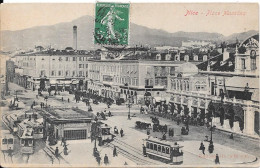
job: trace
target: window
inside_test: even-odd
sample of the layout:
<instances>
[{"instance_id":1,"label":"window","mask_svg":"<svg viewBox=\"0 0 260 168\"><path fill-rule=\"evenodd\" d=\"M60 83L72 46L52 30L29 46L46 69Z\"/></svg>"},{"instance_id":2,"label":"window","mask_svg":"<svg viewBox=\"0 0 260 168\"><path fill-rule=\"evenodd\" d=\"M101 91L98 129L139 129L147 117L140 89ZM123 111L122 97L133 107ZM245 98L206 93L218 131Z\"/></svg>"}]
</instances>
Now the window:
<instances>
[{"instance_id":1,"label":"window","mask_svg":"<svg viewBox=\"0 0 260 168\"><path fill-rule=\"evenodd\" d=\"M79 57L79 61L82 61L82 57Z\"/></svg>"},{"instance_id":2,"label":"window","mask_svg":"<svg viewBox=\"0 0 260 168\"><path fill-rule=\"evenodd\" d=\"M83 76L83 75L82 71L79 71L79 76Z\"/></svg>"},{"instance_id":3,"label":"window","mask_svg":"<svg viewBox=\"0 0 260 168\"><path fill-rule=\"evenodd\" d=\"M150 143L150 149L154 150L153 149L153 145L154 144Z\"/></svg>"},{"instance_id":4,"label":"window","mask_svg":"<svg viewBox=\"0 0 260 168\"><path fill-rule=\"evenodd\" d=\"M161 55L159 54L156 55L156 60L161 60Z\"/></svg>"},{"instance_id":5,"label":"window","mask_svg":"<svg viewBox=\"0 0 260 168\"><path fill-rule=\"evenodd\" d=\"M88 68L88 64L86 64L85 67Z\"/></svg>"},{"instance_id":6,"label":"window","mask_svg":"<svg viewBox=\"0 0 260 168\"><path fill-rule=\"evenodd\" d=\"M41 70L41 73L40 71L41 76L44 76L45 74L45 70Z\"/></svg>"},{"instance_id":7,"label":"window","mask_svg":"<svg viewBox=\"0 0 260 168\"><path fill-rule=\"evenodd\" d=\"M7 139L2 139L2 144L7 144Z\"/></svg>"},{"instance_id":8,"label":"window","mask_svg":"<svg viewBox=\"0 0 260 168\"><path fill-rule=\"evenodd\" d=\"M69 57L66 57L66 61L69 61Z\"/></svg>"},{"instance_id":9,"label":"window","mask_svg":"<svg viewBox=\"0 0 260 168\"><path fill-rule=\"evenodd\" d=\"M61 76L62 74L62 72L60 71L58 71L58 76Z\"/></svg>"},{"instance_id":10,"label":"window","mask_svg":"<svg viewBox=\"0 0 260 168\"><path fill-rule=\"evenodd\" d=\"M256 58L251 58L251 70L253 70L257 69L256 66Z\"/></svg>"},{"instance_id":11,"label":"window","mask_svg":"<svg viewBox=\"0 0 260 168\"><path fill-rule=\"evenodd\" d=\"M169 149L170 148L166 147L166 154L169 154Z\"/></svg>"},{"instance_id":12,"label":"window","mask_svg":"<svg viewBox=\"0 0 260 168\"><path fill-rule=\"evenodd\" d=\"M162 146L158 145L158 152L161 152L161 147Z\"/></svg>"},{"instance_id":13,"label":"window","mask_svg":"<svg viewBox=\"0 0 260 168\"><path fill-rule=\"evenodd\" d=\"M157 146L158 145L154 144L154 150L158 151L157 150Z\"/></svg>"},{"instance_id":14,"label":"window","mask_svg":"<svg viewBox=\"0 0 260 168\"><path fill-rule=\"evenodd\" d=\"M166 147L162 146L162 153L165 153L165 148Z\"/></svg>"},{"instance_id":15,"label":"window","mask_svg":"<svg viewBox=\"0 0 260 168\"><path fill-rule=\"evenodd\" d=\"M149 142L146 142L146 148L150 149L149 148Z\"/></svg>"},{"instance_id":16,"label":"window","mask_svg":"<svg viewBox=\"0 0 260 168\"><path fill-rule=\"evenodd\" d=\"M55 76L55 71L51 71L51 76Z\"/></svg>"},{"instance_id":17,"label":"window","mask_svg":"<svg viewBox=\"0 0 260 168\"><path fill-rule=\"evenodd\" d=\"M82 64L79 64L79 68L82 68Z\"/></svg>"},{"instance_id":18,"label":"window","mask_svg":"<svg viewBox=\"0 0 260 168\"><path fill-rule=\"evenodd\" d=\"M76 61L76 57L73 57L73 61Z\"/></svg>"},{"instance_id":19,"label":"window","mask_svg":"<svg viewBox=\"0 0 260 168\"><path fill-rule=\"evenodd\" d=\"M72 74L72 76L75 76L75 71L73 71Z\"/></svg>"},{"instance_id":20,"label":"window","mask_svg":"<svg viewBox=\"0 0 260 168\"><path fill-rule=\"evenodd\" d=\"M245 59L243 57L241 60L241 67L242 69L246 69L245 64Z\"/></svg>"},{"instance_id":21,"label":"window","mask_svg":"<svg viewBox=\"0 0 260 168\"><path fill-rule=\"evenodd\" d=\"M69 76L69 71L66 71L65 75L68 76Z\"/></svg>"},{"instance_id":22,"label":"window","mask_svg":"<svg viewBox=\"0 0 260 168\"><path fill-rule=\"evenodd\" d=\"M88 71L86 71L86 75L84 76L88 77Z\"/></svg>"}]
</instances>

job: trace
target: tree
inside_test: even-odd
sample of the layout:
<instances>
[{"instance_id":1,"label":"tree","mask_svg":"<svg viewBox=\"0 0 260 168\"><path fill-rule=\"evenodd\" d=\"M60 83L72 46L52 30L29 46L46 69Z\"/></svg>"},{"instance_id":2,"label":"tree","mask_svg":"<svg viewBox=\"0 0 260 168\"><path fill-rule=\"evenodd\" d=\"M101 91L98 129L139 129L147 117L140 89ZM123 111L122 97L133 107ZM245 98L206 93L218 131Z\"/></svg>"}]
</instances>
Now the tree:
<instances>
[{"instance_id":1,"label":"tree","mask_svg":"<svg viewBox=\"0 0 260 168\"><path fill-rule=\"evenodd\" d=\"M207 111L208 109L207 117L208 121L211 121L211 116L212 118L214 114L215 116L215 108L212 102L213 101L211 101L208 106L208 107Z\"/></svg>"},{"instance_id":2,"label":"tree","mask_svg":"<svg viewBox=\"0 0 260 168\"><path fill-rule=\"evenodd\" d=\"M222 127L224 123L224 118L225 112L223 107L221 107L220 110L220 121Z\"/></svg>"},{"instance_id":3,"label":"tree","mask_svg":"<svg viewBox=\"0 0 260 168\"><path fill-rule=\"evenodd\" d=\"M229 111L228 112L230 116L229 120L229 124L231 128L233 128L234 122L234 112L233 107L231 104Z\"/></svg>"}]
</instances>

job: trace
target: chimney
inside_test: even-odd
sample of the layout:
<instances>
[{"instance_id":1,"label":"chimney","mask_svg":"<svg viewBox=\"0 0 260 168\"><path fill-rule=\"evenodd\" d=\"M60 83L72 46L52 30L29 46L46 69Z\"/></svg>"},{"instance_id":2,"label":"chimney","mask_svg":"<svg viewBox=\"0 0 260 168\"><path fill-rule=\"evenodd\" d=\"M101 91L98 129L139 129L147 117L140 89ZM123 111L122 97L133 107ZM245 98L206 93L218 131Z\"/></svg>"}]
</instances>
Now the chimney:
<instances>
[{"instance_id":1,"label":"chimney","mask_svg":"<svg viewBox=\"0 0 260 168\"><path fill-rule=\"evenodd\" d=\"M73 49L76 50L77 50L77 26L73 26Z\"/></svg>"}]
</instances>

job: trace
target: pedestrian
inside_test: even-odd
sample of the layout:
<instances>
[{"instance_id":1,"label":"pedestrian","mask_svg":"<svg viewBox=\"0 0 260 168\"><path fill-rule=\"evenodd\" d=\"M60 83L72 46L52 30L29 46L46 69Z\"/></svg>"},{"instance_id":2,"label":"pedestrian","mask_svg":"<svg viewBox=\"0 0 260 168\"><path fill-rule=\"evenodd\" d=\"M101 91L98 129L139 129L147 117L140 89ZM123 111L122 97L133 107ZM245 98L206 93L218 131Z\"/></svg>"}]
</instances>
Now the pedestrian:
<instances>
[{"instance_id":1,"label":"pedestrian","mask_svg":"<svg viewBox=\"0 0 260 168\"><path fill-rule=\"evenodd\" d=\"M64 155L68 155L68 149L66 144L64 147Z\"/></svg>"},{"instance_id":2,"label":"pedestrian","mask_svg":"<svg viewBox=\"0 0 260 168\"><path fill-rule=\"evenodd\" d=\"M108 115L110 118L111 116L111 112L109 110Z\"/></svg>"},{"instance_id":3,"label":"pedestrian","mask_svg":"<svg viewBox=\"0 0 260 168\"><path fill-rule=\"evenodd\" d=\"M98 165L100 165L101 159L100 155L99 154L96 158L96 159L98 163Z\"/></svg>"},{"instance_id":4,"label":"pedestrian","mask_svg":"<svg viewBox=\"0 0 260 168\"><path fill-rule=\"evenodd\" d=\"M168 133L169 137L171 137L172 133L172 129L170 127Z\"/></svg>"},{"instance_id":5,"label":"pedestrian","mask_svg":"<svg viewBox=\"0 0 260 168\"><path fill-rule=\"evenodd\" d=\"M69 104L70 100L68 97L68 102Z\"/></svg>"},{"instance_id":6,"label":"pedestrian","mask_svg":"<svg viewBox=\"0 0 260 168\"><path fill-rule=\"evenodd\" d=\"M114 128L114 133L117 134L118 134L118 130L116 126Z\"/></svg>"},{"instance_id":7,"label":"pedestrian","mask_svg":"<svg viewBox=\"0 0 260 168\"><path fill-rule=\"evenodd\" d=\"M31 106L31 109L33 109L33 103Z\"/></svg>"},{"instance_id":8,"label":"pedestrian","mask_svg":"<svg viewBox=\"0 0 260 168\"><path fill-rule=\"evenodd\" d=\"M107 154L105 154L104 159L104 163L105 165L109 164L109 162Z\"/></svg>"},{"instance_id":9,"label":"pedestrian","mask_svg":"<svg viewBox=\"0 0 260 168\"><path fill-rule=\"evenodd\" d=\"M189 125L187 123L186 128L186 129L189 133Z\"/></svg>"},{"instance_id":10,"label":"pedestrian","mask_svg":"<svg viewBox=\"0 0 260 168\"><path fill-rule=\"evenodd\" d=\"M62 103L64 99L63 98L62 96Z\"/></svg>"},{"instance_id":11,"label":"pedestrian","mask_svg":"<svg viewBox=\"0 0 260 168\"><path fill-rule=\"evenodd\" d=\"M122 127L120 131L121 137L123 137L124 133L123 135L123 130Z\"/></svg>"},{"instance_id":12,"label":"pedestrian","mask_svg":"<svg viewBox=\"0 0 260 168\"><path fill-rule=\"evenodd\" d=\"M62 137L61 142L61 147L63 145L65 140L64 137Z\"/></svg>"},{"instance_id":13,"label":"pedestrian","mask_svg":"<svg viewBox=\"0 0 260 168\"><path fill-rule=\"evenodd\" d=\"M146 149L145 145L143 143L143 155L146 157L147 156Z\"/></svg>"},{"instance_id":14,"label":"pedestrian","mask_svg":"<svg viewBox=\"0 0 260 168\"><path fill-rule=\"evenodd\" d=\"M202 150L202 152L205 156L205 147L203 143L204 142L201 142L199 150Z\"/></svg>"},{"instance_id":15,"label":"pedestrian","mask_svg":"<svg viewBox=\"0 0 260 168\"><path fill-rule=\"evenodd\" d=\"M58 147L56 147L55 154L56 157L59 157L59 151Z\"/></svg>"},{"instance_id":16,"label":"pedestrian","mask_svg":"<svg viewBox=\"0 0 260 168\"><path fill-rule=\"evenodd\" d=\"M218 153L217 155L216 153L215 164L220 164Z\"/></svg>"},{"instance_id":17,"label":"pedestrian","mask_svg":"<svg viewBox=\"0 0 260 168\"><path fill-rule=\"evenodd\" d=\"M34 107L36 104L36 102L34 100L33 103Z\"/></svg>"},{"instance_id":18,"label":"pedestrian","mask_svg":"<svg viewBox=\"0 0 260 168\"><path fill-rule=\"evenodd\" d=\"M117 156L117 151L116 146L114 146L113 153L113 157Z\"/></svg>"},{"instance_id":19,"label":"pedestrian","mask_svg":"<svg viewBox=\"0 0 260 168\"><path fill-rule=\"evenodd\" d=\"M234 139L233 134L234 133L231 133L230 138L230 139Z\"/></svg>"}]
</instances>

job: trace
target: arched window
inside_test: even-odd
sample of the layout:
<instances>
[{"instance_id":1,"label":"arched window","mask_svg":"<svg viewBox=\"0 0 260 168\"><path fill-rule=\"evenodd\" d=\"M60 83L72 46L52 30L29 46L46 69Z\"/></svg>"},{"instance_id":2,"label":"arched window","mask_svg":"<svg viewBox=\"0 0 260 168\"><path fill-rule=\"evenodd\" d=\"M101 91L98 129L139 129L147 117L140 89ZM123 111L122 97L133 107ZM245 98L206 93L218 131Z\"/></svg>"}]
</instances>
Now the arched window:
<instances>
[{"instance_id":1,"label":"arched window","mask_svg":"<svg viewBox=\"0 0 260 168\"><path fill-rule=\"evenodd\" d=\"M204 55L203 57L203 61L207 61L208 57L207 59L207 55Z\"/></svg>"}]
</instances>

